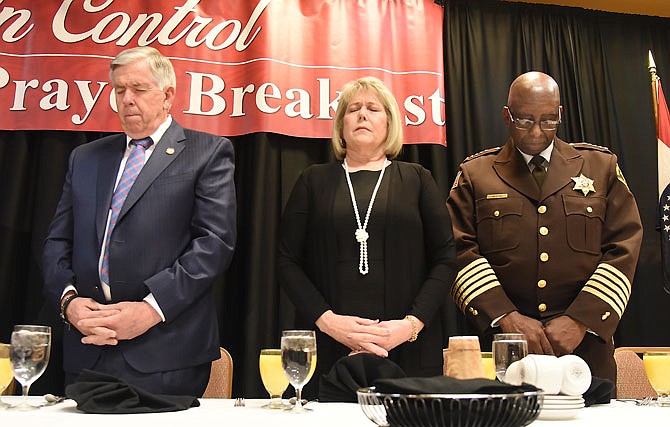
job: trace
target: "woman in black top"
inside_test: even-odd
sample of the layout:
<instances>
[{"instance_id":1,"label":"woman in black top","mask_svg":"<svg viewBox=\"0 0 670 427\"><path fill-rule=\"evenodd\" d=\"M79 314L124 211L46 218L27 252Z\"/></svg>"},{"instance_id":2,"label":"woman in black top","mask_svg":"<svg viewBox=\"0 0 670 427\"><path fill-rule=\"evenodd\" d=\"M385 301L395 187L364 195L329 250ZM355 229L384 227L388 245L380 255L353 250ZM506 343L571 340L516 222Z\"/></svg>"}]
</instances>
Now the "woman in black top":
<instances>
[{"instance_id":1,"label":"woman in black top","mask_svg":"<svg viewBox=\"0 0 670 427\"><path fill-rule=\"evenodd\" d=\"M348 354L367 352L394 360L411 376L439 375L442 371L442 348L446 340L438 314L447 298L455 270L455 252L450 219L444 202L430 173L420 165L393 160L402 149L402 124L397 102L380 80L368 76L347 84L341 94L335 116L332 144L338 162L311 166L302 173L294 187L282 217L278 263L280 283L297 309L296 328L317 329L317 347L318 361L315 375L305 391L312 394L320 375L328 372L337 359Z\"/></svg>"}]
</instances>

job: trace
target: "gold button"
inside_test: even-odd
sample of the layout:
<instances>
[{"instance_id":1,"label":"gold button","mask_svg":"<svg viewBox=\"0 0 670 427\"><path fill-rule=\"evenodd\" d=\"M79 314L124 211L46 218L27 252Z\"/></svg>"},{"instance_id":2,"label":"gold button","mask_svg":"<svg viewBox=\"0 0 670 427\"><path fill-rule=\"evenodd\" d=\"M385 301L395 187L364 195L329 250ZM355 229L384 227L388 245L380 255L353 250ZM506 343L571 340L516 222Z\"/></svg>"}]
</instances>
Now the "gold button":
<instances>
[{"instance_id":1,"label":"gold button","mask_svg":"<svg viewBox=\"0 0 670 427\"><path fill-rule=\"evenodd\" d=\"M602 320L604 321L612 314L608 311L606 311L606 313L605 311L601 317Z\"/></svg>"},{"instance_id":2,"label":"gold button","mask_svg":"<svg viewBox=\"0 0 670 427\"><path fill-rule=\"evenodd\" d=\"M476 316L478 315L478 311L472 307L469 307L469 310L472 315Z\"/></svg>"},{"instance_id":3,"label":"gold button","mask_svg":"<svg viewBox=\"0 0 670 427\"><path fill-rule=\"evenodd\" d=\"M542 303L538 305L538 310L541 312L545 312L547 308L546 304Z\"/></svg>"},{"instance_id":4,"label":"gold button","mask_svg":"<svg viewBox=\"0 0 670 427\"><path fill-rule=\"evenodd\" d=\"M549 259L549 254L545 252L542 252L540 255L540 260L543 262L547 262Z\"/></svg>"},{"instance_id":5,"label":"gold button","mask_svg":"<svg viewBox=\"0 0 670 427\"><path fill-rule=\"evenodd\" d=\"M589 205L586 209L587 212L591 213L593 212L593 208L590 206Z\"/></svg>"},{"instance_id":6,"label":"gold button","mask_svg":"<svg viewBox=\"0 0 670 427\"><path fill-rule=\"evenodd\" d=\"M496 217L500 216L500 212L497 210L496 209L493 213L494 216Z\"/></svg>"},{"instance_id":7,"label":"gold button","mask_svg":"<svg viewBox=\"0 0 670 427\"><path fill-rule=\"evenodd\" d=\"M549 231L547 227L543 226L541 228L540 226L539 233L543 236L544 236L548 235Z\"/></svg>"},{"instance_id":8,"label":"gold button","mask_svg":"<svg viewBox=\"0 0 670 427\"><path fill-rule=\"evenodd\" d=\"M537 282L537 286L540 288L545 288L547 284L546 280L542 279L541 279Z\"/></svg>"},{"instance_id":9,"label":"gold button","mask_svg":"<svg viewBox=\"0 0 670 427\"><path fill-rule=\"evenodd\" d=\"M540 205L542 206L539 206L537 210L538 212L538 213L542 214L546 213L547 209L548 208L544 205Z\"/></svg>"}]
</instances>

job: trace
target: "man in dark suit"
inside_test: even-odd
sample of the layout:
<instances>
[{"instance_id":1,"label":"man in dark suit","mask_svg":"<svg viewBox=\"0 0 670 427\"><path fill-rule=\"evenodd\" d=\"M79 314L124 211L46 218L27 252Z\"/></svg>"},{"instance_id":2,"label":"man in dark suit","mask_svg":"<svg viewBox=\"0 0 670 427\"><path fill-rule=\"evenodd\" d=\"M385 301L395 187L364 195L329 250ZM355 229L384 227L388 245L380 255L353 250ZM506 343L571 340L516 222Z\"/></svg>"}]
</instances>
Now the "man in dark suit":
<instances>
[{"instance_id":1,"label":"man in dark suit","mask_svg":"<svg viewBox=\"0 0 670 427\"><path fill-rule=\"evenodd\" d=\"M170 61L154 48L142 47L124 50L112 61L110 73L119 117L125 134L109 136L78 147L72 152L62 194L46 239L43 257L46 295L66 324L63 340L66 384L73 382L81 369L92 369L111 374L154 393L202 395L208 382L211 362L219 357L219 334L212 294L212 280L226 269L232 257L236 235L236 203L234 183L234 154L230 141L224 138L183 128L173 120L169 113L175 96L176 78Z\"/></svg>"},{"instance_id":2,"label":"man in dark suit","mask_svg":"<svg viewBox=\"0 0 670 427\"><path fill-rule=\"evenodd\" d=\"M615 380L612 337L628 302L642 238L642 227L635 200L619 168L616 156L607 148L584 143L567 144L555 136L562 114L558 84L549 76L539 72L529 72L518 77L510 87L508 102L502 112L510 137L504 146L487 150L469 157L462 163L447 203L453 223L459 272L452 288L452 295L458 306L481 331L494 332L497 325L504 332L525 333L530 353L563 355L573 353L586 360L594 375Z\"/></svg>"}]
</instances>

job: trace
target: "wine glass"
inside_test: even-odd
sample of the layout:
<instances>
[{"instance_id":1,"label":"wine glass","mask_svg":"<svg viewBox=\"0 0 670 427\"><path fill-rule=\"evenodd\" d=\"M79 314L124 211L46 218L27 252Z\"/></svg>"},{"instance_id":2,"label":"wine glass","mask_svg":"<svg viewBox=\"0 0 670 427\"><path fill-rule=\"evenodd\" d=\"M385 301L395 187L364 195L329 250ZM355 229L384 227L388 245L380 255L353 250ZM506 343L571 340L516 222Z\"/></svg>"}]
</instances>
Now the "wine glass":
<instances>
[{"instance_id":1,"label":"wine glass","mask_svg":"<svg viewBox=\"0 0 670 427\"><path fill-rule=\"evenodd\" d=\"M289 381L296 391L296 403L291 412L294 413L304 413L312 410L302 407L301 398L301 392L303 387L310 379L316 366L316 340L314 331L302 330L288 330L282 332L281 345L281 357L283 370Z\"/></svg>"},{"instance_id":2,"label":"wine glass","mask_svg":"<svg viewBox=\"0 0 670 427\"><path fill-rule=\"evenodd\" d=\"M262 349L259 358L259 368L262 381L266 390L270 395L270 402L262 407L272 409L287 409L291 406L282 404L282 395L287 388L289 383L288 379L283 370L281 349Z\"/></svg>"},{"instance_id":3,"label":"wine glass","mask_svg":"<svg viewBox=\"0 0 670 427\"><path fill-rule=\"evenodd\" d=\"M2 394L12 381L14 377L10 366L10 345L8 344L0 343L0 395ZM10 406L10 405L0 401L0 408L6 408Z\"/></svg>"},{"instance_id":4,"label":"wine glass","mask_svg":"<svg viewBox=\"0 0 670 427\"><path fill-rule=\"evenodd\" d=\"M51 328L47 326L27 325L16 325L11 336L10 363L15 378L22 386L22 394L23 398L20 404L11 407L11 409L26 410L38 409L37 407L27 403L27 398L31 384L41 376L45 370L49 360L51 343Z\"/></svg>"},{"instance_id":5,"label":"wine glass","mask_svg":"<svg viewBox=\"0 0 670 427\"><path fill-rule=\"evenodd\" d=\"M643 360L645 371L652 386L658 395L657 406L670 406L670 351L656 351L654 352L645 352L643 355Z\"/></svg>"},{"instance_id":6,"label":"wine glass","mask_svg":"<svg viewBox=\"0 0 670 427\"><path fill-rule=\"evenodd\" d=\"M494 334L492 349L496 373L498 380L504 381L506 371L510 364L523 358L528 354L527 342L523 334L515 333L502 333L500 334Z\"/></svg>"}]
</instances>

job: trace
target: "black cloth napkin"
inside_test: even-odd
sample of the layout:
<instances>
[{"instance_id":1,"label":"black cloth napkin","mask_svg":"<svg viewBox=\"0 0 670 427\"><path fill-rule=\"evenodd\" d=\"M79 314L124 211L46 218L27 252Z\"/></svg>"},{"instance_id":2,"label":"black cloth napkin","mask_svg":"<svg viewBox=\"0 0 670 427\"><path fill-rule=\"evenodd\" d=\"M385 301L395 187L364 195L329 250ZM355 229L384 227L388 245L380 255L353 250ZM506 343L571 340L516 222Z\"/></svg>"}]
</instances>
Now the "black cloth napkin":
<instances>
[{"instance_id":1,"label":"black cloth napkin","mask_svg":"<svg viewBox=\"0 0 670 427\"><path fill-rule=\"evenodd\" d=\"M357 402L356 390L363 387L369 387L377 380L383 378L400 378L406 376L405 372L395 363L389 359L366 353L361 353L340 358L333 366L328 374L321 377L319 384L319 402Z\"/></svg>"},{"instance_id":2,"label":"black cloth napkin","mask_svg":"<svg viewBox=\"0 0 670 427\"><path fill-rule=\"evenodd\" d=\"M199 406L199 400L193 396L164 395L154 394L135 386L129 384L110 375L90 370L83 370L74 383L67 386L65 391L67 397L77 402L77 409L87 413L108 414L123 414L169 412L179 411Z\"/></svg>"},{"instance_id":3,"label":"black cloth napkin","mask_svg":"<svg viewBox=\"0 0 670 427\"><path fill-rule=\"evenodd\" d=\"M435 376L433 377L412 377L400 378L380 379L374 382L376 388L376 392L392 394L396 393L401 394L503 394L533 392L539 390L534 385L524 384L517 386L487 379L458 379L446 376Z\"/></svg>"},{"instance_id":4,"label":"black cloth napkin","mask_svg":"<svg viewBox=\"0 0 670 427\"><path fill-rule=\"evenodd\" d=\"M583 395L584 403L586 407L596 404L609 404L615 389L615 384L610 380L593 376L590 387Z\"/></svg>"}]
</instances>

